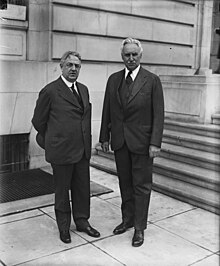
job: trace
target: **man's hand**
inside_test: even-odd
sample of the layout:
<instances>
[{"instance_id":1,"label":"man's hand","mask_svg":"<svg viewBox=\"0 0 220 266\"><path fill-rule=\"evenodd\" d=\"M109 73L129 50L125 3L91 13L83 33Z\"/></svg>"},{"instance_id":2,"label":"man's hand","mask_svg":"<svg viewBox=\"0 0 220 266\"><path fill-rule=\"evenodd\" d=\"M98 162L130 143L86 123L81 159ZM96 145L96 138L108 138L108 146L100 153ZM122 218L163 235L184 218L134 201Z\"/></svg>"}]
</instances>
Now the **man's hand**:
<instances>
[{"instance_id":1,"label":"man's hand","mask_svg":"<svg viewBox=\"0 0 220 266\"><path fill-rule=\"evenodd\" d=\"M104 141L101 145L102 149L104 152L108 152L109 150L109 143L107 140L105 143Z\"/></svg>"},{"instance_id":2,"label":"man's hand","mask_svg":"<svg viewBox=\"0 0 220 266\"><path fill-rule=\"evenodd\" d=\"M153 158L158 156L160 152L160 148L156 146L150 145L149 148L149 154L150 158Z\"/></svg>"}]
</instances>

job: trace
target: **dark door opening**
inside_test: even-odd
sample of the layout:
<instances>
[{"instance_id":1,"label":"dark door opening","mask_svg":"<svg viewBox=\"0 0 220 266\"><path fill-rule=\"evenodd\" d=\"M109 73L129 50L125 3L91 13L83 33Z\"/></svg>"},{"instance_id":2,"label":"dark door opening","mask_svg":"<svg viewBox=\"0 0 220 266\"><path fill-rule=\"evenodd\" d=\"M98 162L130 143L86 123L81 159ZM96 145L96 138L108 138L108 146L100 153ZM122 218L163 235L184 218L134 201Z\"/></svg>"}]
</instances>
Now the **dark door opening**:
<instances>
[{"instance_id":1,"label":"dark door opening","mask_svg":"<svg viewBox=\"0 0 220 266\"><path fill-rule=\"evenodd\" d=\"M12 135L1 135L0 138L0 173L14 172L24 170L29 168L29 156L28 152L29 148L29 134L14 134Z\"/></svg>"}]
</instances>

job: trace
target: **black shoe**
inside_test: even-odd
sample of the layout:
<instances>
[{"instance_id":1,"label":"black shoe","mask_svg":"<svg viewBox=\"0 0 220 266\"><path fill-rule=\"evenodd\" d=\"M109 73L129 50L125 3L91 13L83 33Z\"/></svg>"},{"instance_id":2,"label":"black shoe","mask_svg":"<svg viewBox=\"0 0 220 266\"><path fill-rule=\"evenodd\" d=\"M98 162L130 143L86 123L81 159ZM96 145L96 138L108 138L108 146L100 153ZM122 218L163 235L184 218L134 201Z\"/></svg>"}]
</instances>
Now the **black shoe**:
<instances>
[{"instance_id":1,"label":"black shoe","mask_svg":"<svg viewBox=\"0 0 220 266\"><path fill-rule=\"evenodd\" d=\"M66 231L61 231L60 233L60 237L61 241L63 241L65 243L71 243L71 239L69 231L65 230Z\"/></svg>"},{"instance_id":2,"label":"black shoe","mask_svg":"<svg viewBox=\"0 0 220 266\"><path fill-rule=\"evenodd\" d=\"M113 231L114 234L116 235L121 234L125 232L126 232L126 230L133 227L133 224L128 224L123 222L117 226Z\"/></svg>"},{"instance_id":3,"label":"black shoe","mask_svg":"<svg viewBox=\"0 0 220 266\"><path fill-rule=\"evenodd\" d=\"M88 234L89 236L98 238L99 236L100 238L100 233L95 229L90 226L89 226L85 228L81 228L77 227L77 229L76 227L77 231L82 232L84 232Z\"/></svg>"},{"instance_id":4,"label":"black shoe","mask_svg":"<svg viewBox=\"0 0 220 266\"><path fill-rule=\"evenodd\" d=\"M132 246L137 247L141 246L144 242L144 231L142 230L135 230L134 235L132 239Z\"/></svg>"}]
</instances>

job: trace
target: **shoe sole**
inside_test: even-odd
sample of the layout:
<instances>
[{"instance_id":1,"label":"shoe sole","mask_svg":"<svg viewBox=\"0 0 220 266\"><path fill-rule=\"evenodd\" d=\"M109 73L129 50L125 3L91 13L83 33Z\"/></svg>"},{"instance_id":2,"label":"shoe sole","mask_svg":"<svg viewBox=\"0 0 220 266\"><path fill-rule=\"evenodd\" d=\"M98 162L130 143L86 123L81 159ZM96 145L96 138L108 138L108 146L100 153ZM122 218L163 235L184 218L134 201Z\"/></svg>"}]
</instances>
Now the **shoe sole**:
<instances>
[{"instance_id":1,"label":"shoe sole","mask_svg":"<svg viewBox=\"0 0 220 266\"><path fill-rule=\"evenodd\" d=\"M144 242L138 244L134 244L132 243L133 248L134 247L140 247Z\"/></svg>"},{"instance_id":2,"label":"shoe sole","mask_svg":"<svg viewBox=\"0 0 220 266\"><path fill-rule=\"evenodd\" d=\"M113 230L113 234L116 235L123 234L124 233L129 229L134 227L134 225L132 225L128 227L123 231L118 233L119 232L114 232Z\"/></svg>"},{"instance_id":3,"label":"shoe sole","mask_svg":"<svg viewBox=\"0 0 220 266\"><path fill-rule=\"evenodd\" d=\"M115 232L113 231L114 236L115 235L119 235L125 233L127 230L119 232Z\"/></svg>"},{"instance_id":4,"label":"shoe sole","mask_svg":"<svg viewBox=\"0 0 220 266\"><path fill-rule=\"evenodd\" d=\"M100 237L100 234L95 236L90 234L84 230L79 229L75 229L79 232L83 232L90 236L91 237L97 238Z\"/></svg>"},{"instance_id":5,"label":"shoe sole","mask_svg":"<svg viewBox=\"0 0 220 266\"><path fill-rule=\"evenodd\" d=\"M71 240L67 241L65 241L61 239L60 239L63 243L67 244L71 243Z\"/></svg>"}]
</instances>

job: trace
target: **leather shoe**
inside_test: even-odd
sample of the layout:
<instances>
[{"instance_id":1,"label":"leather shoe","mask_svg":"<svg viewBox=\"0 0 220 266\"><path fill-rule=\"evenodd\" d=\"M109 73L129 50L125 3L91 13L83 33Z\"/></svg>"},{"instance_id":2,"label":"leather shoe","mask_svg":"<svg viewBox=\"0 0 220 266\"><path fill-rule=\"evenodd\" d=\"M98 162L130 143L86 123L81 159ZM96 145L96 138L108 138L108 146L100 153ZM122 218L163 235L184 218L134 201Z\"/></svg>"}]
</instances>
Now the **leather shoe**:
<instances>
[{"instance_id":1,"label":"leather shoe","mask_svg":"<svg viewBox=\"0 0 220 266\"><path fill-rule=\"evenodd\" d=\"M132 246L137 247L141 246L144 242L144 231L142 230L135 230L134 235L132 239Z\"/></svg>"},{"instance_id":2,"label":"leather shoe","mask_svg":"<svg viewBox=\"0 0 220 266\"><path fill-rule=\"evenodd\" d=\"M126 230L133 227L133 224L128 224L123 222L117 226L113 231L114 234L116 235L121 234L125 232L126 232Z\"/></svg>"},{"instance_id":3,"label":"leather shoe","mask_svg":"<svg viewBox=\"0 0 220 266\"><path fill-rule=\"evenodd\" d=\"M85 228L81 228L77 227L77 229L76 227L77 231L82 232L84 232L88 234L89 236L98 238L99 236L100 238L100 233L95 229L90 226L89 226Z\"/></svg>"},{"instance_id":4,"label":"leather shoe","mask_svg":"<svg viewBox=\"0 0 220 266\"><path fill-rule=\"evenodd\" d=\"M60 237L61 241L63 241L65 243L71 243L71 239L69 231L65 230L66 231L61 231L60 233Z\"/></svg>"}]
</instances>

